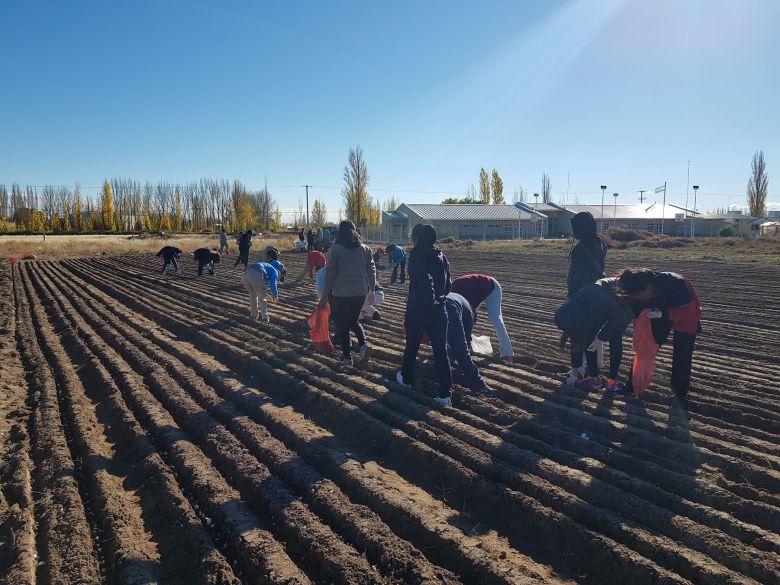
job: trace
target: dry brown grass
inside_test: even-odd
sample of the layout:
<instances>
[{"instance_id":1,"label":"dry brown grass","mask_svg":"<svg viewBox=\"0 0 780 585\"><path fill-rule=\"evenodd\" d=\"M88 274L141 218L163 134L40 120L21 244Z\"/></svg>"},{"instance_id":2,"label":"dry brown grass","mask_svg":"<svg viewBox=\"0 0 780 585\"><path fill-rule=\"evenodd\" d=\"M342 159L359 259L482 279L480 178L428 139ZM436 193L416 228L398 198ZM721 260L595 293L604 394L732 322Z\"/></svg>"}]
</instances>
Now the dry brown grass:
<instances>
[{"instance_id":1,"label":"dry brown grass","mask_svg":"<svg viewBox=\"0 0 780 585\"><path fill-rule=\"evenodd\" d=\"M154 237L143 239L132 239L126 235L49 235L44 239L42 235L26 236L0 236L0 259L12 256L19 257L25 253L34 253L40 258L55 258L126 253L155 253L165 245L177 246L187 253L201 247L219 247L219 238L217 234L199 234L195 235L174 235L165 240ZM253 248L272 244L281 250L292 250L293 237L275 235L270 238L257 238ZM232 237L229 242L231 250L238 249Z\"/></svg>"}]
</instances>

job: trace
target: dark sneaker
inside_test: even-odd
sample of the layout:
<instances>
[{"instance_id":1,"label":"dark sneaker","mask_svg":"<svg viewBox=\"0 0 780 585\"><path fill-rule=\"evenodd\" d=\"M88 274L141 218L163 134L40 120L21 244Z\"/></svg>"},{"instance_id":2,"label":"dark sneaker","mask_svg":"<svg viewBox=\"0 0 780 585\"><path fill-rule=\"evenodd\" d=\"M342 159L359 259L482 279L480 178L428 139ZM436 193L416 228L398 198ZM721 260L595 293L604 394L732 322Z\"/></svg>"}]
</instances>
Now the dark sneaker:
<instances>
[{"instance_id":1,"label":"dark sneaker","mask_svg":"<svg viewBox=\"0 0 780 585\"><path fill-rule=\"evenodd\" d=\"M625 387L622 383L615 379L608 378L605 390L611 393L616 393L621 392L619 391Z\"/></svg>"},{"instance_id":2,"label":"dark sneaker","mask_svg":"<svg viewBox=\"0 0 780 585\"><path fill-rule=\"evenodd\" d=\"M357 368L363 368L369 360L371 352L371 347L366 344L362 344L357 362Z\"/></svg>"}]
</instances>

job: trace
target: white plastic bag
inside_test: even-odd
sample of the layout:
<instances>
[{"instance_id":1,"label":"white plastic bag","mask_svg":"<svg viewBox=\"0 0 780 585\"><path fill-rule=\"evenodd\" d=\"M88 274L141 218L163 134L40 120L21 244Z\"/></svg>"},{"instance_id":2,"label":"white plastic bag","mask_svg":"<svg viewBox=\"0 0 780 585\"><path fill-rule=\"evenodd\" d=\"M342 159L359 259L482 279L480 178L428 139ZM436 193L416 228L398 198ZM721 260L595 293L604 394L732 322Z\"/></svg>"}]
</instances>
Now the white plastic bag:
<instances>
[{"instance_id":1,"label":"white plastic bag","mask_svg":"<svg viewBox=\"0 0 780 585\"><path fill-rule=\"evenodd\" d=\"M489 336L472 336L472 351L476 354L489 356L493 354L493 350Z\"/></svg>"}]
</instances>

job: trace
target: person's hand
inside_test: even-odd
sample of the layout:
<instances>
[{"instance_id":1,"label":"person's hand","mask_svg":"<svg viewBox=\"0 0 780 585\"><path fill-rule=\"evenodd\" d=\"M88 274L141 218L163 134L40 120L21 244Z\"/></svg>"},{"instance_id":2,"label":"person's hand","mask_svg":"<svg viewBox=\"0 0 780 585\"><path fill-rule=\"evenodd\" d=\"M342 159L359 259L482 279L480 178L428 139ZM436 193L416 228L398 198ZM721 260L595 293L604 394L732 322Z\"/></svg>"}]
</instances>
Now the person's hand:
<instances>
[{"instance_id":1,"label":"person's hand","mask_svg":"<svg viewBox=\"0 0 780 585\"><path fill-rule=\"evenodd\" d=\"M599 347L601 343L599 339L597 338L590 343L586 350L588 352L593 352L598 351Z\"/></svg>"},{"instance_id":2,"label":"person's hand","mask_svg":"<svg viewBox=\"0 0 780 585\"><path fill-rule=\"evenodd\" d=\"M663 312L659 309L654 309L648 312L648 318L651 319L658 319L662 318L663 314Z\"/></svg>"},{"instance_id":3,"label":"person's hand","mask_svg":"<svg viewBox=\"0 0 780 585\"><path fill-rule=\"evenodd\" d=\"M513 356L509 355L507 356L502 356L501 358L505 363L512 364L513 362Z\"/></svg>"}]
</instances>

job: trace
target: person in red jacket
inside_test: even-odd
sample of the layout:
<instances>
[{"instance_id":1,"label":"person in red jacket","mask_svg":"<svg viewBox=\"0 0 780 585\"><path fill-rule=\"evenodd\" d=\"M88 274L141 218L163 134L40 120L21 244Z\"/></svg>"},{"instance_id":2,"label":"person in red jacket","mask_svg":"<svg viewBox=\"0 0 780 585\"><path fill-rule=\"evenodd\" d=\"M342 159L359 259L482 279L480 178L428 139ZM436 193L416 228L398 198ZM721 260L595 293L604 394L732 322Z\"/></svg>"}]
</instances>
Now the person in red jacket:
<instances>
[{"instance_id":1,"label":"person in red jacket","mask_svg":"<svg viewBox=\"0 0 780 585\"><path fill-rule=\"evenodd\" d=\"M651 309L648 315L652 322L653 334L658 345L662 345L674 329L671 386L679 406L684 409L688 409L687 394L689 389L692 365L692 358L697 334L702 330L700 324L702 312L699 298L692 284L687 278L673 272L657 272L646 268L632 269L628 268L618 274L619 293L629 304L637 315L644 309ZM632 394L633 390L629 381L623 393Z\"/></svg>"},{"instance_id":2,"label":"person in red jacket","mask_svg":"<svg viewBox=\"0 0 780 585\"><path fill-rule=\"evenodd\" d=\"M502 298L502 291L501 286L495 278L482 274L470 274L456 278L452 284L452 291L466 298L471 305L476 317L478 307L484 302L486 306L488 317L494 325L498 338L501 358L510 364L513 360L513 349L503 320L501 308Z\"/></svg>"}]
</instances>

